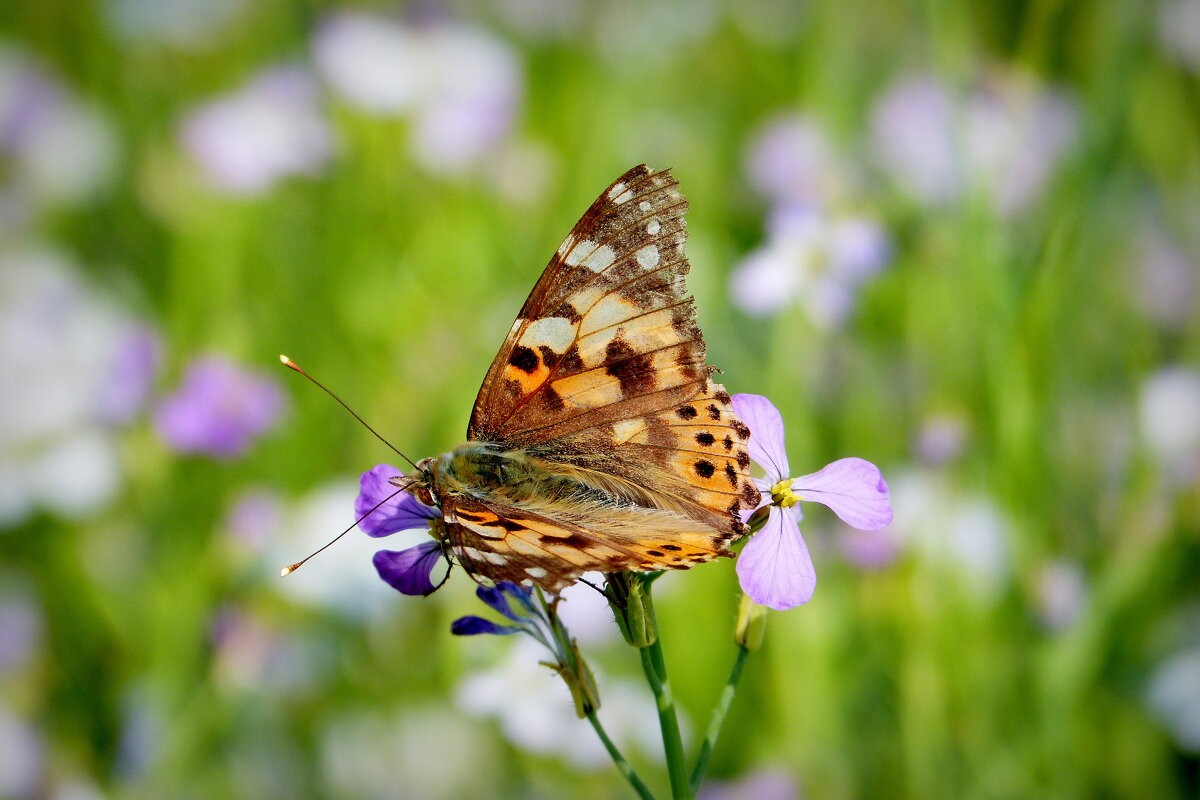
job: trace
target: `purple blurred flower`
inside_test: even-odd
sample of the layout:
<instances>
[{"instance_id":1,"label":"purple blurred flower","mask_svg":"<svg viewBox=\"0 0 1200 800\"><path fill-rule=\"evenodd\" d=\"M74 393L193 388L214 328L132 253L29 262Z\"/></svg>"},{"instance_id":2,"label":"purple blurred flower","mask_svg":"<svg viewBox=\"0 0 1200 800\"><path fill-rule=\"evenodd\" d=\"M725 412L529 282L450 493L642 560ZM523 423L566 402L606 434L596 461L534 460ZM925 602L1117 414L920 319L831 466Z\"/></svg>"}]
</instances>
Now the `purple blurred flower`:
<instances>
[{"instance_id":1,"label":"purple blurred flower","mask_svg":"<svg viewBox=\"0 0 1200 800\"><path fill-rule=\"evenodd\" d=\"M825 207L843 192L847 181L847 168L836 153L823 128L810 118L799 114L791 114L770 120L755 136L746 155L746 171L753 186L759 193L773 201L819 208Z\"/></svg>"},{"instance_id":2,"label":"purple blurred flower","mask_svg":"<svg viewBox=\"0 0 1200 800\"><path fill-rule=\"evenodd\" d=\"M870 218L850 216L831 217L822 212L797 205L785 205L776 209L769 218L767 239L763 246L749 254L733 272L730 285L733 301L746 313L762 317L777 312L798 298L814 325L826 329L838 326L853 309L859 287L887 265L891 255L890 239L877 222Z\"/></svg>"},{"instance_id":3,"label":"purple blurred flower","mask_svg":"<svg viewBox=\"0 0 1200 800\"><path fill-rule=\"evenodd\" d=\"M196 360L189 366L179 389L160 403L155 412L155 426L160 436L171 448L183 453L198 453L221 458L234 458L244 453L257 437L269 430L281 414L284 404L283 397L275 381L250 373L223 359L210 357Z\"/></svg>"},{"instance_id":4,"label":"purple blurred flower","mask_svg":"<svg viewBox=\"0 0 1200 800\"><path fill-rule=\"evenodd\" d=\"M80 203L94 196L112 174L116 159L117 145L112 127L102 113L82 102L33 58L21 50L0 43L0 231L13 228L29 220L32 212L45 205L68 205Z\"/></svg>"},{"instance_id":5,"label":"purple blurred flower","mask_svg":"<svg viewBox=\"0 0 1200 800\"><path fill-rule=\"evenodd\" d=\"M332 132L318 105L316 87L307 72L298 67L276 67L260 74L242 88L192 111L184 120L180 133L182 143L216 188L237 194L260 194L287 176L316 174L331 158L333 146Z\"/></svg>"},{"instance_id":6,"label":"purple blurred flower","mask_svg":"<svg viewBox=\"0 0 1200 800\"><path fill-rule=\"evenodd\" d=\"M224 34L249 5L245 0L112 0L103 6L107 23L114 33L132 42L164 44L197 51L219 46L225 41Z\"/></svg>"},{"instance_id":7,"label":"purple blurred flower","mask_svg":"<svg viewBox=\"0 0 1200 800\"><path fill-rule=\"evenodd\" d=\"M372 537L379 538L404 530L427 528L431 520L440 518L439 510L420 503L411 493L397 488L391 481L404 475L397 468L386 464L380 464L360 475L360 491L355 501L355 515L361 518L358 527ZM443 558L442 545L437 541L427 541L402 551L380 550L374 554L373 563L381 579L403 594L426 596L438 588L431 580L432 571Z\"/></svg>"},{"instance_id":8,"label":"purple blurred flower","mask_svg":"<svg viewBox=\"0 0 1200 800\"><path fill-rule=\"evenodd\" d=\"M141 325L133 328L124 335L117 347L111 368L106 374L97 399L99 416L104 422L118 425L130 422L138 412L142 410L148 401L161 361L162 347L156 332L147 326Z\"/></svg>"},{"instance_id":9,"label":"purple blurred flower","mask_svg":"<svg viewBox=\"0 0 1200 800\"><path fill-rule=\"evenodd\" d=\"M892 517L887 485L876 466L862 459L845 458L831 463L816 473L793 479L788 476L789 469L784 440L785 431L780 413L766 397L739 393L733 399L736 414L750 427L749 455L766 471L766 477L754 480L764 494L761 506L769 507L767 523L746 544L737 561L737 571L742 589L755 603L778 610L785 610L803 604L811 598L816 584L815 570L799 528L803 515L799 505L802 499L826 505L844 522L860 530L879 530L891 523Z\"/></svg>"},{"instance_id":10,"label":"purple blurred flower","mask_svg":"<svg viewBox=\"0 0 1200 800\"><path fill-rule=\"evenodd\" d=\"M1076 137L1077 116L1073 102L1064 90L1043 88L1017 74L1006 74L981 84L961 98L933 75L916 75L899 80L876 102L872 121L874 144L880 163L899 185L922 203L940 207L958 199L964 192L979 187L986 191L1000 213L1015 213L1034 199Z\"/></svg>"},{"instance_id":11,"label":"purple blurred flower","mask_svg":"<svg viewBox=\"0 0 1200 800\"><path fill-rule=\"evenodd\" d=\"M1141 306L1153 320L1168 328L1183 330L1193 320L1198 297L1196 264L1200 259L1191 255L1156 226L1145 225L1133 261L1136 266L1135 273L1131 277L1132 289L1139 297Z\"/></svg>"},{"instance_id":12,"label":"purple blurred flower","mask_svg":"<svg viewBox=\"0 0 1200 800\"><path fill-rule=\"evenodd\" d=\"M318 71L337 93L359 108L379 114L411 114L413 122L412 155L427 170L444 173L460 172L480 162L509 133L522 92L521 69L516 54L502 41L481 30L458 23L442 21L409 24L366 13L338 12L323 21L312 44Z\"/></svg>"},{"instance_id":13,"label":"purple blurred flower","mask_svg":"<svg viewBox=\"0 0 1200 800\"><path fill-rule=\"evenodd\" d=\"M798 800L801 796L800 786L794 777L785 771L772 769L766 769L751 773L735 781L715 781L704 786L697 795L697 800Z\"/></svg>"}]
</instances>

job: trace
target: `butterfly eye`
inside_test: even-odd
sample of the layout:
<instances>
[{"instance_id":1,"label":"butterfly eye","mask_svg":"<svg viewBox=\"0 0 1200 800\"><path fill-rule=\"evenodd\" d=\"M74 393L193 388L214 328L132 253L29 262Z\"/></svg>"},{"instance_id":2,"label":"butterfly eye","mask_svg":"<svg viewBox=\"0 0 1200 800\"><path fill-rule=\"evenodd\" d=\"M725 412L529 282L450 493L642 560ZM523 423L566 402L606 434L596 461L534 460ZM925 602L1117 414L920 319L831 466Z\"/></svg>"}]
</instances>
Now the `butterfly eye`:
<instances>
[{"instance_id":1,"label":"butterfly eye","mask_svg":"<svg viewBox=\"0 0 1200 800\"><path fill-rule=\"evenodd\" d=\"M415 494L418 500L425 505L431 507L436 505L430 490L427 486L418 486L415 490Z\"/></svg>"}]
</instances>

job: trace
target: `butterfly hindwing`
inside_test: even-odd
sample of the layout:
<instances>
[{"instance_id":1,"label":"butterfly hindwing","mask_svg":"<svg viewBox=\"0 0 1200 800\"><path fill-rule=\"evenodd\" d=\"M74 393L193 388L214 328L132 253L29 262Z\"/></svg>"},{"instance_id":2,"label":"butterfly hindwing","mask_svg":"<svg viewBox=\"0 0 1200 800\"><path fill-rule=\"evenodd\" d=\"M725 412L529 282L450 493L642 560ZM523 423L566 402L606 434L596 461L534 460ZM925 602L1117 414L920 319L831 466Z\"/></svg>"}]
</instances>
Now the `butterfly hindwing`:
<instances>
[{"instance_id":1,"label":"butterfly hindwing","mask_svg":"<svg viewBox=\"0 0 1200 800\"><path fill-rule=\"evenodd\" d=\"M666 511L633 506L594 508L579 506L569 509L537 504L510 505L499 499L456 497L443 504L443 512L454 555L468 571L497 580L535 583L555 593L590 571L649 571L663 569L684 569L728 553L724 541L714 539L708 527Z\"/></svg>"}]
</instances>

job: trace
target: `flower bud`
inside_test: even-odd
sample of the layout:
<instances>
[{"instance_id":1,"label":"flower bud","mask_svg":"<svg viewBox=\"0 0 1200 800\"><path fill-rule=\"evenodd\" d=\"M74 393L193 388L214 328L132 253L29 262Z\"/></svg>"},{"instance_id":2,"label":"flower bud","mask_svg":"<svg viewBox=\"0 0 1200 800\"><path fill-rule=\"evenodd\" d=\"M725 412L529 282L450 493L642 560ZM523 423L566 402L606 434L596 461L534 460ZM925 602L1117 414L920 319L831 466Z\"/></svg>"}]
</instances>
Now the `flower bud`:
<instances>
[{"instance_id":1,"label":"flower bud","mask_svg":"<svg viewBox=\"0 0 1200 800\"><path fill-rule=\"evenodd\" d=\"M754 603L747 595L742 595L734 635L734 642L752 652L760 649L764 638L767 613L768 608Z\"/></svg>"},{"instance_id":2,"label":"flower bud","mask_svg":"<svg viewBox=\"0 0 1200 800\"><path fill-rule=\"evenodd\" d=\"M644 576L624 572L608 574L605 592L619 628L624 638L630 645L640 648L646 647L654 643L657 637L657 626L653 606L648 600Z\"/></svg>"}]
</instances>

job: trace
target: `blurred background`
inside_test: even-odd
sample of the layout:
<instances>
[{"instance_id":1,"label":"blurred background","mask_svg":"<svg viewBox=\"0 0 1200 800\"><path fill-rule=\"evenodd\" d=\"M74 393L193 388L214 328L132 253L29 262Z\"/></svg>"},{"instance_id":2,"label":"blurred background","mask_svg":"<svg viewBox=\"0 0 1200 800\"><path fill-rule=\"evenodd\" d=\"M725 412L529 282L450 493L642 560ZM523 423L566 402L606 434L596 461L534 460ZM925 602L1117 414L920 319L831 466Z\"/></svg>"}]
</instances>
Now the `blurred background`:
<instances>
[{"instance_id":1,"label":"blurred background","mask_svg":"<svg viewBox=\"0 0 1200 800\"><path fill-rule=\"evenodd\" d=\"M752 657L712 766L712 798L1200 797L1200 1L1027 0L1021 3L509 0L401 4L210 0L46 0L0 4L0 798L611 797L630 794L535 648L514 639L450 637L451 619L481 610L461 573L431 599L401 597L375 577L370 553L417 542L349 537L284 581L277 572L350 524L358 474L392 455L329 399L275 361L290 354L414 458L460 443L477 386L525 296L558 243L596 194L632 164L672 167L690 201L691 280L711 353L730 391L768 394L784 413L795 474L852 454L878 463L891 484L896 522L882 533L852 532L818 508L803 523L821 579L811 604L770 618L766 648ZM734 654L730 637L738 596L732 562L670 575L658 584L666 652L693 751ZM605 724L636 764L663 791L657 725L636 658L588 591L567 600L572 625L599 672Z\"/></svg>"}]
</instances>

